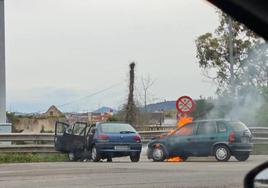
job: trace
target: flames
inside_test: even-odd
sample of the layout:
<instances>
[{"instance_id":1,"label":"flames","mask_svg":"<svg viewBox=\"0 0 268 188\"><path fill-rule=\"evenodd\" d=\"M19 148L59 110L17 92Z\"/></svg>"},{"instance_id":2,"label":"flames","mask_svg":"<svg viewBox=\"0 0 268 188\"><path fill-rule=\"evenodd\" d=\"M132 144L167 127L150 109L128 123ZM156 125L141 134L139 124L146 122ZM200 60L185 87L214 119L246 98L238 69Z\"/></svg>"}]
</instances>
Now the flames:
<instances>
[{"instance_id":1,"label":"flames","mask_svg":"<svg viewBox=\"0 0 268 188\"><path fill-rule=\"evenodd\" d=\"M188 123L192 122L193 120L193 118L192 117L184 116L179 116L179 120L177 124L177 128L181 128L182 127ZM179 156L174 156L176 157L172 157L166 160L169 162L183 162L184 160L183 158ZM177 129L173 129L171 130L166 134L160 135L159 138L162 138L170 135L174 133Z\"/></svg>"},{"instance_id":2,"label":"flames","mask_svg":"<svg viewBox=\"0 0 268 188\"><path fill-rule=\"evenodd\" d=\"M177 124L178 129L179 128L183 126L188 123L192 122L193 120L193 118L191 117L181 117L178 123Z\"/></svg>"},{"instance_id":3,"label":"flames","mask_svg":"<svg viewBox=\"0 0 268 188\"><path fill-rule=\"evenodd\" d=\"M176 157L172 157L167 160L169 162L183 162L183 159L181 157L177 156Z\"/></svg>"},{"instance_id":4,"label":"flames","mask_svg":"<svg viewBox=\"0 0 268 188\"><path fill-rule=\"evenodd\" d=\"M177 128L180 128L184 126L184 125L193 121L193 118L191 117L186 117L188 116L184 117L180 117L180 118L177 124ZM167 136L172 134L177 130L173 129L169 131L167 135ZM160 135L160 137L163 137L163 135Z\"/></svg>"},{"instance_id":5,"label":"flames","mask_svg":"<svg viewBox=\"0 0 268 188\"><path fill-rule=\"evenodd\" d=\"M177 124L177 128L181 128L182 127L188 123L192 122L193 120L193 118L191 117L185 116L181 117L183 116L179 116L179 120ZM182 157L178 156L174 156L176 157L172 157L167 160L169 162L182 162L184 161ZM172 130L167 134L169 135L173 134L175 131L176 130Z\"/></svg>"}]
</instances>

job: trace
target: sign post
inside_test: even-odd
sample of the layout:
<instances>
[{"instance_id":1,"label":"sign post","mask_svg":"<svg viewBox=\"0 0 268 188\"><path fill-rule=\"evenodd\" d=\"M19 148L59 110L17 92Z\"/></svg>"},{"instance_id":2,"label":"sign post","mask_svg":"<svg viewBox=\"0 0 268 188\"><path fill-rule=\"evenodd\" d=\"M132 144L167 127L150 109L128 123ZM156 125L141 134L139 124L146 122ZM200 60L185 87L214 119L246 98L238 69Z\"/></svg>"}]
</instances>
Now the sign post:
<instances>
[{"instance_id":1,"label":"sign post","mask_svg":"<svg viewBox=\"0 0 268 188\"><path fill-rule=\"evenodd\" d=\"M195 107L195 103L192 98L191 98L188 96L181 96L176 102L176 107L178 111L178 115L177 117L178 121L177 126L180 127L185 125L185 124L193 121L193 118L188 116L188 114L192 112Z\"/></svg>"},{"instance_id":2,"label":"sign post","mask_svg":"<svg viewBox=\"0 0 268 188\"><path fill-rule=\"evenodd\" d=\"M193 110L195 107L195 103L192 98L191 98L188 96L183 96L179 98L176 102L176 107L178 111L182 114L188 114L193 111Z\"/></svg>"}]
</instances>

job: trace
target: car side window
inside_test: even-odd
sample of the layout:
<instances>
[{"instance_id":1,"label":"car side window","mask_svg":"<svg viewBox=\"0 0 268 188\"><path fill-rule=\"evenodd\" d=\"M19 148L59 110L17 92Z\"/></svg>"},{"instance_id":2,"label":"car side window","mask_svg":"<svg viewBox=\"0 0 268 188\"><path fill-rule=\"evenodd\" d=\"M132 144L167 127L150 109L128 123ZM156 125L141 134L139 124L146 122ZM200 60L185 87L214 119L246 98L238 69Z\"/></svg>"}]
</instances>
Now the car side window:
<instances>
[{"instance_id":1,"label":"car side window","mask_svg":"<svg viewBox=\"0 0 268 188\"><path fill-rule=\"evenodd\" d=\"M69 125L65 124L66 123L57 122L56 127L57 125L56 131L56 135L63 135L66 131L67 130L69 129Z\"/></svg>"},{"instance_id":2,"label":"car side window","mask_svg":"<svg viewBox=\"0 0 268 188\"><path fill-rule=\"evenodd\" d=\"M216 128L216 123L214 122L203 122L199 123L199 125L197 131L197 135L202 135L215 134L217 129Z\"/></svg>"},{"instance_id":3,"label":"car side window","mask_svg":"<svg viewBox=\"0 0 268 188\"><path fill-rule=\"evenodd\" d=\"M78 123L74 125L73 130L73 134L75 135L82 136L85 130L86 126L86 124L82 124Z\"/></svg>"},{"instance_id":4,"label":"car side window","mask_svg":"<svg viewBox=\"0 0 268 188\"><path fill-rule=\"evenodd\" d=\"M175 132L174 135L181 136L188 136L193 135L194 125L195 124L189 124L187 125L186 125Z\"/></svg>"},{"instance_id":5,"label":"car side window","mask_svg":"<svg viewBox=\"0 0 268 188\"><path fill-rule=\"evenodd\" d=\"M221 133L226 133L227 132L227 128L225 124L223 122L219 122L217 123L218 127L218 132Z\"/></svg>"}]
</instances>

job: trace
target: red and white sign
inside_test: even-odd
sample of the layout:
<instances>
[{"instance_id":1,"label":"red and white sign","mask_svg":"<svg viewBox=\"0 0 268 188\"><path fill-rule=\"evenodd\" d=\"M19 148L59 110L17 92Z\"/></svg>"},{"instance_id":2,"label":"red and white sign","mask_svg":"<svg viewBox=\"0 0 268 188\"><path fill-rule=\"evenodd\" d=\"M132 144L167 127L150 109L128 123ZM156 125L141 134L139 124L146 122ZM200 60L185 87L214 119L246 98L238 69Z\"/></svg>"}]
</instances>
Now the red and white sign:
<instances>
[{"instance_id":1,"label":"red and white sign","mask_svg":"<svg viewBox=\"0 0 268 188\"><path fill-rule=\"evenodd\" d=\"M191 98L188 96L183 96L179 98L176 102L176 107L179 112L183 114L187 114L193 111L194 107L195 107L195 103L192 98Z\"/></svg>"}]
</instances>

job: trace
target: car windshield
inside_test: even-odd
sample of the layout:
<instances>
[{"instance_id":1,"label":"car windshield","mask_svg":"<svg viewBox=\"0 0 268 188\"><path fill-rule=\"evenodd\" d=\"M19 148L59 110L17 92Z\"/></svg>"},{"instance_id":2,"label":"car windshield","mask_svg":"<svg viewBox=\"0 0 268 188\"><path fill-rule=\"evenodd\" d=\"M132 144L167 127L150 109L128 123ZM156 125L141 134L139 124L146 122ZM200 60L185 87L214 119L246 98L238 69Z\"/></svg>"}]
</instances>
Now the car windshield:
<instances>
[{"instance_id":1,"label":"car windshield","mask_svg":"<svg viewBox=\"0 0 268 188\"><path fill-rule=\"evenodd\" d=\"M181 136L188 136L193 134L193 126L194 128L193 124L189 124L177 130L174 134L174 135Z\"/></svg>"},{"instance_id":2,"label":"car windshield","mask_svg":"<svg viewBox=\"0 0 268 188\"><path fill-rule=\"evenodd\" d=\"M128 124L124 124L118 123L119 124L111 123L105 123L100 125L101 131L105 133L120 133L122 134L127 133L125 134L130 133L136 133L136 131L132 126Z\"/></svg>"},{"instance_id":3,"label":"car windshield","mask_svg":"<svg viewBox=\"0 0 268 188\"><path fill-rule=\"evenodd\" d=\"M243 131L248 130L248 127L244 124L241 122L229 122L229 124L232 128L234 131Z\"/></svg>"}]
</instances>

